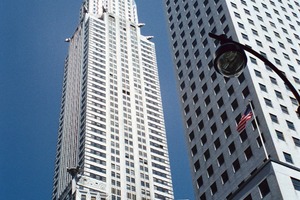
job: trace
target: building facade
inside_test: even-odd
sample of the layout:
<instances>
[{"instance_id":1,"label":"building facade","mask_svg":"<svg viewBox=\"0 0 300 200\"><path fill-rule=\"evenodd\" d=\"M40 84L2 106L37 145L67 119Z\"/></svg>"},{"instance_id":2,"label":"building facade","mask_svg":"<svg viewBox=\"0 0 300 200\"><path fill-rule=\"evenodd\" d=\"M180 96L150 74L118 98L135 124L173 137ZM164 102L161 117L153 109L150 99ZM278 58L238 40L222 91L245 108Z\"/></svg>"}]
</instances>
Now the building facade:
<instances>
[{"instance_id":1,"label":"building facade","mask_svg":"<svg viewBox=\"0 0 300 200\"><path fill-rule=\"evenodd\" d=\"M182 114L185 124L185 133L196 199L241 199L245 200L258 199L300 199L300 119L295 111L298 106L297 100L276 73L253 55L247 53L248 61L248 66L238 78L225 78L216 72L213 66L213 55L220 43L209 37L207 33L225 34L234 40L247 45L266 57L280 69L299 92L300 86L300 18L300 6L298 1L290 0L200 0L164 0L167 21L179 96L182 107ZM237 132L236 127L250 100L252 102L258 125L252 119L241 133Z\"/></svg>"},{"instance_id":2,"label":"building facade","mask_svg":"<svg viewBox=\"0 0 300 200\"><path fill-rule=\"evenodd\" d=\"M144 25L138 22L137 9L134 0L84 0L81 8L78 26L71 38L65 39L70 44L68 55L65 61L61 107L52 198L54 200L81 199L94 200L107 199L116 200L131 199L141 200L164 199L174 199L162 106L154 42L149 41L151 37L141 35L140 27Z\"/></svg>"}]
</instances>

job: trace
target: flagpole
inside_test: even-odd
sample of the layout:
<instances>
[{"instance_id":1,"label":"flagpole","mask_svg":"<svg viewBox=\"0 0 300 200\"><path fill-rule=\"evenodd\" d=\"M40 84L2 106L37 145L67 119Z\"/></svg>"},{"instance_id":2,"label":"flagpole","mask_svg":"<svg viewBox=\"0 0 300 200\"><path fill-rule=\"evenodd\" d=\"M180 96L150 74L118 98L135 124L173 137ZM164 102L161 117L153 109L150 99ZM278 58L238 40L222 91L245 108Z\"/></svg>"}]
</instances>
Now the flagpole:
<instances>
[{"instance_id":1,"label":"flagpole","mask_svg":"<svg viewBox=\"0 0 300 200\"><path fill-rule=\"evenodd\" d=\"M259 126L257 121L256 116L254 112L254 111L251 100L249 100L249 104L252 112L253 113L253 117L258 131L259 135L261 141L265 156L268 161L269 157L267 153L267 152L263 139Z\"/></svg>"}]
</instances>

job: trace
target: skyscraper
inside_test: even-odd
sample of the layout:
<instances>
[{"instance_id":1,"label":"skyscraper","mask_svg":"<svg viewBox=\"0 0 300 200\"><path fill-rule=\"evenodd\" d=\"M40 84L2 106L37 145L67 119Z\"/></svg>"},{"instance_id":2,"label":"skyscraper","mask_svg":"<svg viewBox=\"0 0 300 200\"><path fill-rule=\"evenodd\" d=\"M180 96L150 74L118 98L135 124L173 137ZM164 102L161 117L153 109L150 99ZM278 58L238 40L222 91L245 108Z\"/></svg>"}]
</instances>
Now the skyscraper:
<instances>
[{"instance_id":1,"label":"skyscraper","mask_svg":"<svg viewBox=\"0 0 300 200\"><path fill-rule=\"evenodd\" d=\"M155 50L154 44L150 41L151 37L141 35L140 27L144 25L138 22L137 9L134 0L84 0L80 12L79 23L72 37L65 40L69 43L69 52L65 61L61 107L52 199L56 200L73 199L87 199L95 200L110 199L114 200L127 199L147 200L158 199L173 199L173 193L170 168L158 75Z\"/></svg>"},{"instance_id":2,"label":"skyscraper","mask_svg":"<svg viewBox=\"0 0 300 200\"><path fill-rule=\"evenodd\" d=\"M220 42L209 37L207 33L224 34L236 41L249 46L267 58L279 68L292 83L299 92L300 85L300 23L299 16L300 6L298 1L290 0L222 0L165 0L165 10L167 17L171 47L173 52L173 58L185 127L185 132L196 199L204 200L209 199L300 199L300 183L300 119L295 112L299 104L289 89L273 70L253 55L247 53L248 61L248 66L241 75L236 78L225 78L217 73L213 66L213 55ZM250 100L252 102L258 125L252 120L247 122L244 130L239 133L236 127Z\"/></svg>"}]
</instances>

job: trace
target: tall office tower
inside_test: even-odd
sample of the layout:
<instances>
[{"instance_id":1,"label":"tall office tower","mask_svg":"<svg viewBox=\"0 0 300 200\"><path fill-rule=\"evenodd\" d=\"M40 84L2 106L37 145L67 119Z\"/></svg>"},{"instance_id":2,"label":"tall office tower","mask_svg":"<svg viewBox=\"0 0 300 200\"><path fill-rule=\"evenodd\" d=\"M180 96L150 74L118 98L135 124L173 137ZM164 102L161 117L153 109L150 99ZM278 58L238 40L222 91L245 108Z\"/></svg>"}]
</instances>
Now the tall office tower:
<instances>
[{"instance_id":1,"label":"tall office tower","mask_svg":"<svg viewBox=\"0 0 300 200\"><path fill-rule=\"evenodd\" d=\"M81 8L79 24L72 37L66 40L70 45L68 55L65 62L62 97L53 190L52 199L57 200L75 199L100 200L104 199L119 200L130 199L134 200L173 199L173 193L161 99L154 43L149 41L150 37L141 35L140 28L143 24L138 23L137 9L134 0L84 0Z\"/></svg>"},{"instance_id":2,"label":"tall office tower","mask_svg":"<svg viewBox=\"0 0 300 200\"><path fill-rule=\"evenodd\" d=\"M299 1L291 0L171 0L165 0L165 11L167 16L170 40L173 53L173 58L177 81L177 86L182 107L182 113L185 123L185 131L196 199L242 199L246 200L255 199L300 199L300 119L295 112L298 104L293 95L275 72L253 55L247 53L248 61L248 67L236 78L225 78L217 73L213 66L213 55L219 43L208 36L209 31L216 34L224 34L241 43L250 46L274 63L299 91L300 85L300 13ZM236 129L237 124L245 110L250 99L254 107L254 112L259 125L257 126L254 119L246 124L246 129L240 133ZM260 138L259 129L262 135L262 141ZM266 155L264 150L266 146Z\"/></svg>"}]
</instances>

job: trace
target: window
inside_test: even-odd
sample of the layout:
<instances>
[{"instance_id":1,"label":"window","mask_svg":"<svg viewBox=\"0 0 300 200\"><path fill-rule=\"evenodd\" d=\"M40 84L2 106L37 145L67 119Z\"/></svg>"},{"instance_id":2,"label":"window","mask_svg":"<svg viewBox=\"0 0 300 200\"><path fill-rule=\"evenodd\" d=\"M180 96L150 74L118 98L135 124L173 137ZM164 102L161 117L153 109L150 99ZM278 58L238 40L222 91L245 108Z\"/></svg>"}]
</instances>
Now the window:
<instances>
[{"instance_id":1,"label":"window","mask_svg":"<svg viewBox=\"0 0 300 200\"><path fill-rule=\"evenodd\" d=\"M196 65L197 65L197 69L201 68L202 66L202 62L203 61L199 60ZM200 80L203 80L205 76L203 71L202 73L201 71L201 74L199 76Z\"/></svg>"},{"instance_id":2,"label":"window","mask_svg":"<svg viewBox=\"0 0 300 200\"><path fill-rule=\"evenodd\" d=\"M293 44L292 40L290 38L286 38L287 42L290 42L288 43Z\"/></svg>"},{"instance_id":3,"label":"window","mask_svg":"<svg viewBox=\"0 0 300 200\"><path fill-rule=\"evenodd\" d=\"M219 138L217 138L214 142L214 146L216 150L221 146L221 144Z\"/></svg>"},{"instance_id":4,"label":"window","mask_svg":"<svg viewBox=\"0 0 300 200\"><path fill-rule=\"evenodd\" d=\"M217 103L219 108L221 108L224 104L222 97L217 101Z\"/></svg>"},{"instance_id":5,"label":"window","mask_svg":"<svg viewBox=\"0 0 300 200\"><path fill-rule=\"evenodd\" d=\"M228 147L230 154L234 153L236 149L234 142L232 142Z\"/></svg>"},{"instance_id":6,"label":"window","mask_svg":"<svg viewBox=\"0 0 300 200\"><path fill-rule=\"evenodd\" d=\"M250 11L246 9L244 9L244 12L249 15L250 15Z\"/></svg>"},{"instance_id":7,"label":"window","mask_svg":"<svg viewBox=\"0 0 300 200\"><path fill-rule=\"evenodd\" d=\"M298 53L296 49L291 48L292 52L296 55L298 55Z\"/></svg>"},{"instance_id":8,"label":"window","mask_svg":"<svg viewBox=\"0 0 300 200\"><path fill-rule=\"evenodd\" d=\"M239 13L234 12L235 17L240 18L241 18Z\"/></svg>"},{"instance_id":9,"label":"window","mask_svg":"<svg viewBox=\"0 0 300 200\"><path fill-rule=\"evenodd\" d=\"M238 79L240 84L243 83L244 79L245 81L245 77L243 73L242 74L241 73L239 77L238 75Z\"/></svg>"},{"instance_id":10,"label":"window","mask_svg":"<svg viewBox=\"0 0 300 200\"><path fill-rule=\"evenodd\" d=\"M280 34L279 33L274 31L275 36L279 38L280 38Z\"/></svg>"},{"instance_id":11,"label":"window","mask_svg":"<svg viewBox=\"0 0 300 200\"><path fill-rule=\"evenodd\" d=\"M193 77L193 71L192 71L188 74L189 79L190 81Z\"/></svg>"},{"instance_id":12,"label":"window","mask_svg":"<svg viewBox=\"0 0 300 200\"><path fill-rule=\"evenodd\" d=\"M224 131L226 138L228 138L232 133L229 125Z\"/></svg>"},{"instance_id":13,"label":"window","mask_svg":"<svg viewBox=\"0 0 300 200\"><path fill-rule=\"evenodd\" d=\"M195 31L193 29L190 33L190 37L193 37L195 35Z\"/></svg>"},{"instance_id":14,"label":"window","mask_svg":"<svg viewBox=\"0 0 300 200\"><path fill-rule=\"evenodd\" d=\"M246 158L246 160L249 160L253 155L250 145L244 152L244 154Z\"/></svg>"},{"instance_id":15,"label":"window","mask_svg":"<svg viewBox=\"0 0 300 200\"><path fill-rule=\"evenodd\" d=\"M242 34L243 39L248 40L249 40L248 37L249 36L243 33Z\"/></svg>"},{"instance_id":16,"label":"window","mask_svg":"<svg viewBox=\"0 0 300 200\"><path fill-rule=\"evenodd\" d=\"M295 83L300 84L300 79L296 77L293 77L293 78L295 82Z\"/></svg>"},{"instance_id":17,"label":"window","mask_svg":"<svg viewBox=\"0 0 300 200\"><path fill-rule=\"evenodd\" d=\"M210 128L213 135L217 130L217 127L215 122Z\"/></svg>"},{"instance_id":18,"label":"window","mask_svg":"<svg viewBox=\"0 0 300 200\"><path fill-rule=\"evenodd\" d=\"M263 21L263 18L261 16L257 15L258 20Z\"/></svg>"},{"instance_id":19,"label":"window","mask_svg":"<svg viewBox=\"0 0 300 200\"><path fill-rule=\"evenodd\" d=\"M209 16L211 12L211 8L209 7L206 11L206 15Z\"/></svg>"},{"instance_id":20,"label":"window","mask_svg":"<svg viewBox=\"0 0 300 200\"><path fill-rule=\"evenodd\" d=\"M212 176L214 172L213 167L211 164L207 169L208 178L209 177L211 177Z\"/></svg>"},{"instance_id":21,"label":"window","mask_svg":"<svg viewBox=\"0 0 300 200\"><path fill-rule=\"evenodd\" d=\"M200 105L196 110L195 112L197 117L199 117L199 116L201 113Z\"/></svg>"},{"instance_id":22,"label":"window","mask_svg":"<svg viewBox=\"0 0 300 200\"><path fill-rule=\"evenodd\" d=\"M261 78L262 76L260 71L256 70L254 70L256 76Z\"/></svg>"},{"instance_id":23,"label":"window","mask_svg":"<svg viewBox=\"0 0 300 200\"><path fill-rule=\"evenodd\" d=\"M221 114L221 118L223 124L228 118L226 111L225 111Z\"/></svg>"},{"instance_id":24,"label":"window","mask_svg":"<svg viewBox=\"0 0 300 200\"><path fill-rule=\"evenodd\" d=\"M271 52L272 52L276 54L277 53L275 48L270 46L269 49L270 47Z\"/></svg>"},{"instance_id":25,"label":"window","mask_svg":"<svg viewBox=\"0 0 300 200\"><path fill-rule=\"evenodd\" d=\"M214 89L215 94L218 94L220 92L220 88L219 85L216 85Z\"/></svg>"},{"instance_id":26,"label":"window","mask_svg":"<svg viewBox=\"0 0 300 200\"><path fill-rule=\"evenodd\" d=\"M251 93L250 92L248 88L247 86L242 92L244 99L248 97L247 96Z\"/></svg>"},{"instance_id":27,"label":"window","mask_svg":"<svg viewBox=\"0 0 300 200\"><path fill-rule=\"evenodd\" d=\"M284 157L286 161L287 162L293 164L293 162L291 154L284 152L283 153Z\"/></svg>"},{"instance_id":28,"label":"window","mask_svg":"<svg viewBox=\"0 0 300 200\"><path fill-rule=\"evenodd\" d=\"M229 177L227 171L226 170L222 173L221 177L223 185L224 184L229 180Z\"/></svg>"},{"instance_id":29,"label":"window","mask_svg":"<svg viewBox=\"0 0 300 200\"><path fill-rule=\"evenodd\" d=\"M259 84L260 89L265 92L267 92L267 89L265 85L261 84Z\"/></svg>"},{"instance_id":30,"label":"window","mask_svg":"<svg viewBox=\"0 0 300 200\"><path fill-rule=\"evenodd\" d=\"M238 26L243 29L244 29L244 24L243 24L239 22L238 21Z\"/></svg>"},{"instance_id":31,"label":"window","mask_svg":"<svg viewBox=\"0 0 300 200\"><path fill-rule=\"evenodd\" d=\"M289 114L288 109L286 106L280 105L282 112L286 114Z\"/></svg>"},{"instance_id":32,"label":"window","mask_svg":"<svg viewBox=\"0 0 300 200\"><path fill-rule=\"evenodd\" d=\"M207 96L204 101L206 106L208 106L210 102L210 98L211 97Z\"/></svg>"},{"instance_id":33,"label":"window","mask_svg":"<svg viewBox=\"0 0 300 200\"><path fill-rule=\"evenodd\" d=\"M285 49L285 47L283 43L279 42L278 41L279 46L284 49Z\"/></svg>"},{"instance_id":34,"label":"window","mask_svg":"<svg viewBox=\"0 0 300 200\"><path fill-rule=\"evenodd\" d=\"M295 145L298 147L300 147L300 139L293 137L292 137Z\"/></svg>"},{"instance_id":35,"label":"window","mask_svg":"<svg viewBox=\"0 0 300 200\"><path fill-rule=\"evenodd\" d=\"M287 34L288 34L288 31L284 28L282 28L282 31Z\"/></svg>"},{"instance_id":36,"label":"window","mask_svg":"<svg viewBox=\"0 0 300 200\"><path fill-rule=\"evenodd\" d=\"M207 200L205 192L200 196L200 200Z\"/></svg>"},{"instance_id":37,"label":"window","mask_svg":"<svg viewBox=\"0 0 300 200\"><path fill-rule=\"evenodd\" d=\"M199 99L197 93L193 98L193 103L196 104L197 103Z\"/></svg>"},{"instance_id":38,"label":"window","mask_svg":"<svg viewBox=\"0 0 300 200\"><path fill-rule=\"evenodd\" d=\"M217 10L218 14L220 14L221 13L223 9L222 5L220 5Z\"/></svg>"},{"instance_id":39,"label":"window","mask_svg":"<svg viewBox=\"0 0 300 200\"><path fill-rule=\"evenodd\" d=\"M227 91L229 96L230 96L234 93L234 89L232 85L228 88L228 90Z\"/></svg>"},{"instance_id":40,"label":"window","mask_svg":"<svg viewBox=\"0 0 300 200\"><path fill-rule=\"evenodd\" d=\"M266 179L260 183L259 186L259 190L262 198L263 198L269 194L270 193L270 189L267 181Z\"/></svg>"},{"instance_id":41,"label":"window","mask_svg":"<svg viewBox=\"0 0 300 200\"><path fill-rule=\"evenodd\" d=\"M195 82L193 82L190 88L191 88L191 91L194 91L196 88Z\"/></svg>"},{"instance_id":42,"label":"window","mask_svg":"<svg viewBox=\"0 0 300 200\"><path fill-rule=\"evenodd\" d=\"M187 94L185 93L182 97L182 101L185 102L187 98Z\"/></svg>"},{"instance_id":43,"label":"window","mask_svg":"<svg viewBox=\"0 0 300 200\"><path fill-rule=\"evenodd\" d=\"M210 157L210 153L208 148L204 153L204 156L206 162Z\"/></svg>"},{"instance_id":44,"label":"window","mask_svg":"<svg viewBox=\"0 0 300 200\"><path fill-rule=\"evenodd\" d=\"M194 164L194 170L197 171L200 169L200 163L198 159Z\"/></svg>"},{"instance_id":45,"label":"window","mask_svg":"<svg viewBox=\"0 0 300 200\"><path fill-rule=\"evenodd\" d=\"M180 87L182 91L185 87L185 82L183 81L180 86Z\"/></svg>"},{"instance_id":46,"label":"window","mask_svg":"<svg viewBox=\"0 0 300 200\"><path fill-rule=\"evenodd\" d=\"M250 19L247 19L250 24L254 25L254 21Z\"/></svg>"},{"instance_id":47,"label":"window","mask_svg":"<svg viewBox=\"0 0 300 200\"><path fill-rule=\"evenodd\" d=\"M250 58L251 63L258 65L257 64L257 60L255 58L251 57ZM256 40L256 42L260 42L260 44L256 43L260 46L261 45L262 46L261 42Z\"/></svg>"},{"instance_id":48,"label":"window","mask_svg":"<svg viewBox=\"0 0 300 200\"><path fill-rule=\"evenodd\" d=\"M187 121L187 127L190 127L192 124L192 119L190 117Z\"/></svg>"},{"instance_id":49,"label":"window","mask_svg":"<svg viewBox=\"0 0 300 200\"><path fill-rule=\"evenodd\" d=\"M211 54L211 52L209 48L205 53L206 57L209 58Z\"/></svg>"},{"instance_id":50,"label":"window","mask_svg":"<svg viewBox=\"0 0 300 200\"><path fill-rule=\"evenodd\" d=\"M275 130L276 132L277 138L284 141L285 140L284 137L283 133L281 131Z\"/></svg>"},{"instance_id":51,"label":"window","mask_svg":"<svg viewBox=\"0 0 300 200\"><path fill-rule=\"evenodd\" d=\"M248 136L246 130L244 129L239 135L242 143L243 142L248 138Z\"/></svg>"},{"instance_id":52,"label":"window","mask_svg":"<svg viewBox=\"0 0 300 200\"><path fill-rule=\"evenodd\" d=\"M189 68L191 67L191 61L189 59L187 63L186 62L186 67ZM189 76L190 79L193 77L190 77L191 76L193 76L192 70L190 74L189 72ZM185 42L186 42L186 41L185 40Z\"/></svg>"},{"instance_id":53,"label":"window","mask_svg":"<svg viewBox=\"0 0 300 200\"><path fill-rule=\"evenodd\" d=\"M197 180L197 183L199 189L203 184L203 179L201 175Z\"/></svg>"},{"instance_id":54,"label":"window","mask_svg":"<svg viewBox=\"0 0 300 200\"><path fill-rule=\"evenodd\" d=\"M237 5L236 4L231 2L231 6L234 8L237 8Z\"/></svg>"},{"instance_id":55,"label":"window","mask_svg":"<svg viewBox=\"0 0 300 200\"><path fill-rule=\"evenodd\" d=\"M300 180L299 180L295 178L292 178L291 176L292 183L294 187L295 190L300 191Z\"/></svg>"},{"instance_id":56,"label":"window","mask_svg":"<svg viewBox=\"0 0 300 200\"><path fill-rule=\"evenodd\" d=\"M262 25L261 26L262 30L267 32L268 31L266 27Z\"/></svg>"},{"instance_id":57,"label":"window","mask_svg":"<svg viewBox=\"0 0 300 200\"><path fill-rule=\"evenodd\" d=\"M290 99L292 103L293 104L297 106L298 106L298 102L295 98L291 97L290 98Z\"/></svg>"},{"instance_id":58,"label":"window","mask_svg":"<svg viewBox=\"0 0 300 200\"><path fill-rule=\"evenodd\" d=\"M214 18L212 16L209 20L209 25L212 25L214 22Z\"/></svg>"},{"instance_id":59,"label":"window","mask_svg":"<svg viewBox=\"0 0 300 200\"><path fill-rule=\"evenodd\" d=\"M295 130L295 126L294 126L293 122L291 122L287 120L286 121L287 125L289 129L294 130Z\"/></svg>"},{"instance_id":60,"label":"window","mask_svg":"<svg viewBox=\"0 0 300 200\"><path fill-rule=\"evenodd\" d=\"M283 99L282 93L279 91L275 90L275 93L278 98Z\"/></svg>"},{"instance_id":61,"label":"window","mask_svg":"<svg viewBox=\"0 0 300 200\"><path fill-rule=\"evenodd\" d=\"M197 154L197 146L195 144L191 150L192 152L192 156L193 156Z\"/></svg>"},{"instance_id":62,"label":"window","mask_svg":"<svg viewBox=\"0 0 300 200\"><path fill-rule=\"evenodd\" d=\"M243 200L252 200L252 198L251 194L250 194L246 196Z\"/></svg>"},{"instance_id":63,"label":"window","mask_svg":"<svg viewBox=\"0 0 300 200\"><path fill-rule=\"evenodd\" d=\"M217 186L215 181L210 187L211 191L211 194L214 195L217 191Z\"/></svg>"},{"instance_id":64,"label":"window","mask_svg":"<svg viewBox=\"0 0 300 200\"><path fill-rule=\"evenodd\" d=\"M240 164L238 159L237 159L233 162L233 166L234 172L237 172L240 168Z\"/></svg>"},{"instance_id":65,"label":"window","mask_svg":"<svg viewBox=\"0 0 300 200\"><path fill-rule=\"evenodd\" d=\"M238 107L238 103L236 99L231 103L232 110L236 110Z\"/></svg>"},{"instance_id":66,"label":"window","mask_svg":"<svg viewBox=\"0 0 300 200\"><path fill-rule=\"evenodd\" d=\"M272 27L276 28L276 27L275 23L274 23L270 21L271 22L269 22Z\"/></svg>"},{"instance_id":67,"label":"window","mask_svg":"<svg viewBox=\"0 0 300 200\"><path fill-rule=\"evenodd\" d=\"M202 147L207 141L207 139L206 135L203 135L201 138Z\"/></svg>"},{"instance_id":68,"label":"window","mask_svg":"<svg viewBox=\"0 0 300 200\"><path fill-rule=\"evenodd\" d=\"M204 124L202 119L198 124L199 131L200 129L201 131L204 127Z\"/></svg>"},{"instance_id":69,"label":"window","mask_svg":"<svg viewBox=\"0 0 300 200\"><path fill-rule=\"evenodd\" d=\"M271 82L272 83L276 85L277 85L277 80L275 78L271 77L269 77Z\"/></svg>"},{"instance_id":70,"label":"window","mask_svg":"<svg viewBox=\"0 0 300 200\"><path fill-rule=\"evenodd\" d=\"M190 110L189 105L188 105L184 108L185 114L188 114Z\"/></svg>"},{"instance_id":71,"label":"window","mask_svg":"<svg viewBox=\"0 0 300 200\"><path fill-rule=\"evenodd\" d=\"M265 35L266 40L270 42L272 42L271 37Z\"/></svg>"},{"instance_id":72,"label":"window","mask_svg":"<svg viewBox=\"0 0 300 200\"><path fill-rule=\"evenodd\" d=\"M270 99L264 98L265 104L270 107L273 107L272 102Z\"/></svg>"},{"instance_id":73,"label":"window","mask_svg":"<svg viewBox=\"0 0 300 200\"><path fill-rule=\"evenodd\" d=\"M270 114L270 115L272 122L277 123L278 123L278 119L276 115Z\"/></svg>"},{"instance_id":74,"label":"window","mask_svg":"<svg viewBox=\"0 0 300 200\"><path fill-rule=\"evenodd\" d=\"M225 162L223 154L220 154L220 156L218 156L217 160L218 162L219 167L220 166Z\"/></svg>"},{"instance_id":75,"label":"window","mask_svg":"<svg viewBox=\"0 0 300 200\"><path fill-rule=\"evenodd\" d=\"M197 8L198 4L197 0L193 5L194 8Z\"/></svg>"},{"instance_id":76,"label":"window","mask_svg":"<svg viewBox=\"0 0 300 200\"><path fill-rule=\"evenodd\" d=\"M192 42L192 46L195 47L197 44L197 40L196 39ZM197 66L199 69L198 65Z\"/></svg>"},{"instance_id":77,"label":"window","mask_svg":"<svg viewBox=\"0 0 300 200\"><path fill-rule=\"evenodd\" d=\"M226 21L226 17L227 16L223 15L220 20L222 24Z\"/></svg>"},{"instance_id":78,"label":"window","mask_svg":"<svg viewBox=\"0 0 300 200\"><path fill-rule=\"evenodd\" d=\"M189 138L191 142L193 140L195 136L194 131L193 131L189 134Z\"/></svg>"},{"instance_id":79,"label":"window","mask_svg":"<svg viewBox=\"0 0 300 200\"><path fill-rule=\"evenodd\" d=\"M205 83L202 87L202 91L204 94L207 90L207 84ZM210 96L206 97L209 98L209 97ZM209 101L210 103L210 100Z\"/></svg>"}]
</instances>

